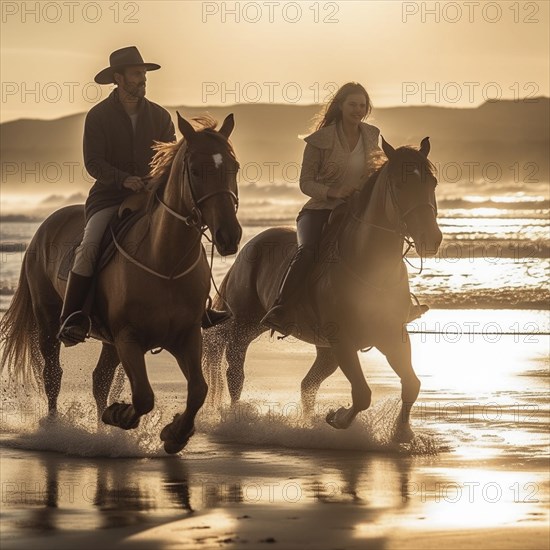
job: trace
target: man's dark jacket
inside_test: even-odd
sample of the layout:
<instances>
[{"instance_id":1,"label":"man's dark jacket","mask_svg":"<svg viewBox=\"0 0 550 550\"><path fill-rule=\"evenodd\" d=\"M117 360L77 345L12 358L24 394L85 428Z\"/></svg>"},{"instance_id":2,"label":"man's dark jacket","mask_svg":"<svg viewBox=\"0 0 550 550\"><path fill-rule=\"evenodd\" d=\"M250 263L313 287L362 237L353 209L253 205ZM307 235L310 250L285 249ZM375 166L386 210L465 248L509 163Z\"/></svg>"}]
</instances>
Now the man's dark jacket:
<instances>
[{"instance_id":1,"label":"man's dark jacket","mask_svg":"<svg viewBox=\"0 0 550 550\"><path fill-rule=\"evenodd\" d=\"M175 141L175 130L169 113L164 108L144 98L140 98L135 135L133 131L131 119L124 109L118 98L118 93L116 88L107 98L92 108L87 115L85 123L83 149L86 169L96 180L86 202L86 220L101 209L121 204L124 199L134 192L121 184L129 176L146 176L150 170L149 164L152 159L154 152L151 147L154 140L165 142Z\"/></svg>"}]
</instances>

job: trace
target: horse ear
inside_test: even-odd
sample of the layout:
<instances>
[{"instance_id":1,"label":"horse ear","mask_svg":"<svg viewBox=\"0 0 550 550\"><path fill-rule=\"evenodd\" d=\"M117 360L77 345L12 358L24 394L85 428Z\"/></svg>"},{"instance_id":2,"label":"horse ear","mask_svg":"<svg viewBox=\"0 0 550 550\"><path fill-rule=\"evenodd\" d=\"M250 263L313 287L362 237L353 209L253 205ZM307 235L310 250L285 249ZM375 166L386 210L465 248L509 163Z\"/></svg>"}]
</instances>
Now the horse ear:
<instances>
[{"instance_id":1,"label":"horse ear","mask_svg":"<svg viewBox=\"0 0 550 550\"><path fill-rule=\"evenodd\" d=\"M234 118L234 116L231 112L225 119L219 131L219 133L223 135L228 139L233 130L235 125Z\"/></svg>"},{"instance_id":2,"label":"horse ear","mask_svg":"<svg viewBox=\"0 0 550 550\"><path fill-rule=\"evenodd\" d=\"M425 137L421 142L419 151L422 154L427 158L430 151L431 146L429 141L429 137Z\"/></svg>"},{"instance_id":3,"label":"horse ear","mask_svg":"<svg viewBox=\"0 0 550 550\"><path fill-rule=\"evenodd\" d=\"M390 159L395 154L395 150L389 143L385 141L385 140L382 135L381 137L382 141L382 148L387 158Z\"/></svg>"},{"instance_id":4,"label":"horse ear","mask_svg":"<svg viewBox=\"0 0 550 550\"><path fill-rule=\"evenodd\" d=\"M184 137L187 142L191 141L196 133L196 132L192 125L186 120L182 117L178 111L176 112L178 119L178 127L180 131Z\"/></svg>"}]
</instances>

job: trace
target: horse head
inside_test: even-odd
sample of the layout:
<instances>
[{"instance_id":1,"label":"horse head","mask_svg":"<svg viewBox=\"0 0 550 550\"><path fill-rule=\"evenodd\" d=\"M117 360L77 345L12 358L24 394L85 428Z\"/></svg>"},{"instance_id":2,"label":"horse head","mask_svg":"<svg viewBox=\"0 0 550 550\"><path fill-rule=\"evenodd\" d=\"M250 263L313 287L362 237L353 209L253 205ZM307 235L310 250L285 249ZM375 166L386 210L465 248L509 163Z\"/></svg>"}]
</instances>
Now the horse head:
<instances>
[{"instance_id":1,"label":"horse head","mask_svg":"<svg viewBox=\"0 0 550 550\"><path fill-rule=\"evenodd\" d=\"M177 112L179 129L187 143L184 162L184 177L185 185L184 194L187 203L191 205L191 209L210 230L213 242L220 255L224 256L236 253L242 234L242 230L236 215L238 200L237 174L239 165L228 139L234 127L233 114L228 115L219 130L208 128L198 131Z\"/></svg>"},{"instance_id":2,"label":"horse head","mask_svg":"<svg viewBox=\"0 0 550 550\"><path fill-rule=\"evenodd\" d=\"M437 180L434 174L434 167L428 159L430 148L429 138L425 137L422 141L418 150L411 147L402 147L395 149L382 138L382 148L388 159L387 165L388 175L388 190L391 200L386 203L387 217L399 226L404 234L409 235L413 240L418 254L422 257L433 257L437 252L442 240L442 235L437 222L437 204L435 194Z\"/></svg>"}]
</instances>

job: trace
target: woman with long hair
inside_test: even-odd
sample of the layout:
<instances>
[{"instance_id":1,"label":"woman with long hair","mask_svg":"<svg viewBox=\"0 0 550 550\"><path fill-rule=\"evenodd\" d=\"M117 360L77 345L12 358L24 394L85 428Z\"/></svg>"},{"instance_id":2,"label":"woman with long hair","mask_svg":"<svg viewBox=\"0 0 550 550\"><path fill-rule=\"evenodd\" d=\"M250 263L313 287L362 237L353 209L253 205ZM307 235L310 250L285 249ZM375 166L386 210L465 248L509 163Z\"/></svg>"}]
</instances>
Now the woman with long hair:
<instances>
[{"instance_id":1,"label":"woman with long hair","mask_svg":"<svg viewBox=\"0 0 550 550\"><path fill-rule=\"evenodd\" d=\"M292 303L299 294L315 260L323 229L333 209L348 200L356 192L360 191L375 168L375 159L383 153L378 144L380 129L364 121L371 112L372 106L369 95L361 83L351 82L341 87L327 105L315 132L305 138L306 146L304 152L300 178L300 190L310 198L300 211L296 220L298 247L281 285L276 301L262 320L264 324L284 334L288 332L287 328L293 324L293 312ZM427 310L427 306L411 306L411 318L416 318Z\"/></svg>"}]
</instances>

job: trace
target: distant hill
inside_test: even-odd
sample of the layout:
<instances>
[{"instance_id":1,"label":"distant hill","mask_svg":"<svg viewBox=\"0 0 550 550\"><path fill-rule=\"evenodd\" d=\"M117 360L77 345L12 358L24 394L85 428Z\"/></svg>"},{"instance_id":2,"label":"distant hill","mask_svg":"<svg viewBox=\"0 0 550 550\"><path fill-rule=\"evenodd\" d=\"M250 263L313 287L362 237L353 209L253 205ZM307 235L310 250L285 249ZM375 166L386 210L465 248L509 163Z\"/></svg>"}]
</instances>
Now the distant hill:
<instances>
[{"instance_id":1,"label":"distant hill","mask_svg":"<svg viewBox=\"0 0 550 550\"><path fill-rule=\"evenodd\" d=\"M533 98L532 102L497 101L466 109L426 106L409 106L374 109L369 121L380 128L385 138L395 146L406 144L417 145L423 137L430 136L432 147L431 159L443 167L440 178L452 181L460 174L462 180L468 179L468 167L472 167L474 176L478 179L482 177L482 167L486 167L489 178L493 178L496 172L489 163L496 163L502 171L501 181L522 183L525 177L549 181L549 140L550 98ZM242 167L248 165L248 178L254 178L254 162L263 167L262 172L265 180L268 174L266 163L279 163L274 170L275 177L280 176L283 164L300 163L304 144L297 136L310 133L313 118L320 109L319 105L304 106L268 104L242 104L222 107L168 107L175 120L176 108L183 116L190 117L208 112L220 121L231 111L235 114L236 126L232 139ZM37 163L44 165L49 162L82 163L82 135L85 112L51 121L23 119L0 124L0 148L2 167L2 184L8 188L21 181L19 177L9 178L7 173L14 168L8 163L26 164L27 169ZM515 162L519 172L513 168Z\"/></svg>"}]
</instances>

